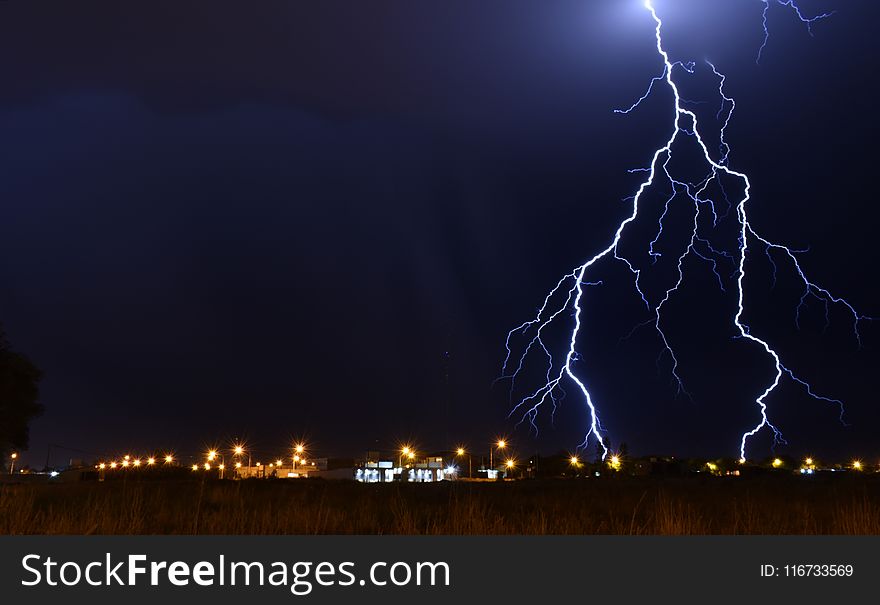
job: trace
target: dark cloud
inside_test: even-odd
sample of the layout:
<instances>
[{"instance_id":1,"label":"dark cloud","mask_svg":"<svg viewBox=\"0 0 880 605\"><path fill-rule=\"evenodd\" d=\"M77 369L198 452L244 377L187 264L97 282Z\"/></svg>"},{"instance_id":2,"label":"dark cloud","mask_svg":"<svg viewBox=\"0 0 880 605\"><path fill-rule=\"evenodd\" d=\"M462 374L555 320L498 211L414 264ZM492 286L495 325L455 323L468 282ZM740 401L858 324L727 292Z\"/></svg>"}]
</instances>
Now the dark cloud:
<instances>
[{"instance_id":1,"label":"dark cloud","mask_svg":"<svg viewBox=\"0 0 880 605\"><path fill-rule=\"evenodd\" d=\"M627 118L610 113L640 95L659 66L652 52L651 23L618 2L457 2L429 5L387 1L366 3L52 3L8 2L0 6L0 168L0 316L13 342L44 368L46 415L34 426L35 449L53 441L111 448L167 443L182 449L244 432L268 446L305 431L326 448L349 454L410 434L439 449L450 437L475 443L510 427L505 421L505 387L489 388L499 369L506 330L524 320L559 275L607 242L635 180L625 169L641 165L667 133L663 93ZM817 278L869 310L877 297L869 272L878 257L870 245L878 212L869 204L876 114L862 78L878 54L862 10L842 11L813 38L775 12L777 31L761 68L752 62L761 37L759 15L729 4L731 19L703 21L706 31L690 36L697 19L681 4L669 18L682 53L704 52L730 73L729 90L739 103L730 134L734 163L753 177L753 217L768 236L813 249L803 260ZM696 402L676 399L650 332L621 347L616 341L643 317L625 276L611 272L591 298L582 354L608 427L634 451L726 451L755 412L747 403L769 368L759 354L730 339L729 304L713 289L711 274L694 265L694 285L668 313ZM787 387L775 403L796 447L869 447L876 422L868 370L877 361L876 329L866 325L864 350L855 351L843 313L824 335L820 318L798 333L789 322L797 296L792 283L771 291L758 271L749 323L774 335L786 355L823 390L850 402L852 429L836 426L834 411ZM571 446L580 438L583 408L572 395L541 439L515 433L521 448Z\"/></svg>"}]
</instances>

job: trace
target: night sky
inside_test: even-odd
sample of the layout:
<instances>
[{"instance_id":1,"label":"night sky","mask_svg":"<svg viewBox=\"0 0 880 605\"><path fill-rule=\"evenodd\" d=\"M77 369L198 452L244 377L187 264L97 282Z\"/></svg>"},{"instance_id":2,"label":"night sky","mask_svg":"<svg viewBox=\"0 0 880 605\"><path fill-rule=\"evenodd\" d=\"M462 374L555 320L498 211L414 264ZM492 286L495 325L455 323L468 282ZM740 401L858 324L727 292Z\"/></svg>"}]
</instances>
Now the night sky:
<instances>
[{"instance_id":1,"label":"night sky","mask_svg":"<svg viewBox=\"0 0 880 605\"><path fill-rule=\"evenodd\" d=\"M258 451L282 451L294 436L308 438L318 454L355 455L410 439L424 449L448 449L461 442L478 452L497 434L508 434L518 453L572 449L583 436L587 413L572 391L554 420L542 415L539 438L507 418L507 384L497 384L507 330L530 318L558 277L607 245L641 176L625 170L644 165L669 134L670 96L664 90L628 117L611 113L639 97L662 66L653 46L653 22L638 0L323 2L3 2L0 10L0 318L13 345L42 368L44 416L33 423L29 463L42 465L50 442L101 454L169 447L183 453L242 436ZM762 4L756 0L699 3L656 0L672 59L711 59L724 73L738 107L728 134L732 168L748 173L752 182L751 220L765 237L810 251L800 258L813 279L869 314L880 315L877 287L877 110L871 80L880 70L877 3L801 2L804 12L840 11L814 27L814 38L781 6L770 9L771 39L758 66ZM758 421L754 398L766 385L773 366L755 345L732 338L733 293L721 294L707 265L692 263L687 285L670 304L667 323L692 400L676 396L657 336L647 329L620 345L618 340L647 316L624 268L608 264L586 302L581 373L591 387L613 446L626 442L631 453L737 455L740 434ZM788 382L769 401L772 418L790 442L783 454L880 456L876 370L880 355L879 326L864 322L859 351L846 313L836 306L825 330L822 305L811 302L798 332L793 315L800 293L789 265L781 263L775 289L759 253L748 286L748 320L817 391L846 401L848 428L838 424L836 407L810 399ZM754 458L771 453L767 432L749 445ZM694 90L695 99L716 103L711 88ZM58 449L54 463L77 455Z\"/></svg>"}]
</instances>

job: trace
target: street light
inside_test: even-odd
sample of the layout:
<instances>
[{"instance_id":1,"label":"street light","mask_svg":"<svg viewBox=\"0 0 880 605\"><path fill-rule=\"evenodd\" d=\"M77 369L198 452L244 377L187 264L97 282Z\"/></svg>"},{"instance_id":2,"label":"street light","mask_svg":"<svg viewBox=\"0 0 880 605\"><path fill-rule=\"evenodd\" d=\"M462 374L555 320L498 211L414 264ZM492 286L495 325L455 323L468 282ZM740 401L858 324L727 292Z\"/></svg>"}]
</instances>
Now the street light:
<instances>
[{"instance_id":1,"label":"street light","mask_svg":"<svg viewBox=\"0 0 880 605\"><path fill-rule=\"evenodd\" d=\"M296 469L296 463L300 461L305 451L305 447L303 443L299 443L294 445L294 454L292 458L293 463L292 467L295 472Z\"/></svg>"},{"instance_id":2,"label":"street light","mask_svg":"<svg viewBox=\"0 0 880 605\"><path fill-rule=\"evenodd\" d=\"M456 456L460 457L467 454L468 458L468 478L472 478L472 456L466 452L465 448L460 446L456 451Z\"/></svg>"},{"instance_id":3,"label":"street light","mask_svg":"<svg viewBox=\"0 0 880 605\"><path fill-rule=\"evenodd\" d=\"M167 454L164 458L164 462L167 464L169 464L173 463L174 459L172 455L171 454Z\"/></svg>"},{"instance_id":4,"label":"street light","mask_svg":"<svg viewBox=\"0 0 880 605\"><path fill-rule=\"evenodd\" d=\"M155 458L151 457L147 459L147 463L150 467L151 466L155 464Z\"/></svg>"},{"instance_id":5,"label":"street light","mask_svg":"<svg viewBox=\"0 0 880 605\"><path fill-rule=\"evenodd\" d=\"M508 471L512 471L515 467L515 461L512 459L507 459L505 463L505 466Z\"/></svg>"},{"instance_id":6,"label":"street light","mask_svg":"<svg viewBox=\"0 0 880 605\"><path fill-rule=\"evenodd\" d=\"M490 469L494 469L494 450L496 447L499 451L505 449L507 445L506 440L502 438L503 439L498 439L492 448L490 448Z\"/></svg>"},{"instance_id":7,"label":"street light","mask_svg":"<svg viewBox=\"0 0 880 605\"><path fill-rule=\"evenodd\" d=\"M11 457L10 475L14 475L14 470L15 462L18 456L18 454L17 453L13 453L12 452Z\"/></svg>"},{"instance_id":8,"label":"street light","mask_svg":"<svg viewBox=\"0 0 880 605\"><path fill-rule=\"evenodd\" d=\"M248 455L248 468L252 467L251 466L251 453L249 449L247 449L244 443L235 443L233 446L233 453L235 458L238 459L247 451ZM240 465L235 468L240 468Z\"/></svg>"},{"instance_id":9,"label":"street light","mask_svg":"<svg viewBox=\"0 0 880 605\"><path fill-rule=\"evenodd\" d=\"M574 455L572 455L569 460L571 466L578 467L580 462L578 457Z\"/></svg>"},{"instance_id":10,"label":"street light","mask_svg":"<svg viewBox=\"0 0 880 605\"><path fill-rule=\"evenodd\" d=\"M852 468L855 470L860 471L862 468L862 462L859 460L854 460L852 463Z\"/></svg>"},{"instance_id":11,"label":"street light","mask_svg":"<svg viewBox=\"0 0 880 605\"><path fill-rule=\"evenodd\" d=\"M415 456L413 450L410 446L404 445L400 451L398 462L398 467L402 467L402 457L406 457L411 459Z\"/></svg>"},{"instance_id":12,"label":"street light","mask_svg":"<svg viewBox=\"0 0 880 605\"><path fill-rule=\"evenodd\" d=\"M207 460L210 461L214 461L217 455L217 451L212 449L208 451L207 456Z\"/></svg>"}]
</instances>

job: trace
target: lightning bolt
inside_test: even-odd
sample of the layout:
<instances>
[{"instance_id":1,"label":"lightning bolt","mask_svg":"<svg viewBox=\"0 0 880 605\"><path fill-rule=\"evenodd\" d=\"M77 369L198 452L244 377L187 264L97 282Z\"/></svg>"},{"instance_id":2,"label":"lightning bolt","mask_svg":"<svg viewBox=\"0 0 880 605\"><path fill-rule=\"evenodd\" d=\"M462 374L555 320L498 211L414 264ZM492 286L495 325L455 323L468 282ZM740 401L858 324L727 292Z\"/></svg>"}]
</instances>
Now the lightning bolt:
<instances>
[{"instance_id":1,"label":"lightning bolt","mask_svg":"<svg viewBox=\"0 0 880 605\"><path fill-rule=\"evenodd\" d=\"M586 287L601 285L601 281L586 282L586 276L602 261L615 261L625 266L632 276L635 290L653 317L635 326L625 339L642 327L652 325L662 345L658 362L665 355L671 360L671 374L677 393L689 395L679 372L679 360L663 327L663 309L685 281L684 262L691 256L706 263L722 291L726 292L725 281L733 281L737 305L732 322L737 337L759 346L773 364L773 378L754 400L758 415L756 424L742 434L739 450L741 460L745 460L748 439L765 429L771 432L774 445L785 442L781 431L770 421L767 400L785 377L803 388L809 397L838 406L840 421L844 423L844 407L840 400L817 394L809 384L784 365L780 355L768 341L754 334L744 320L745 308L744 282L750 248L761 247L772 269L774 286L778 268L777 257L790 263L803 286L803 292L795 312L795 323L799 326L801 308L811 296L824 304L828 321L831 305L840 305L852 316L854 337L861 347L860 322L871 318L859 313L852 304L809 280L797 257L801 251L772 241L758 234L748 218L747 204L751 196L751 184L747 175L729 167L730 148L725 136L736 106L734 99L725 93L725 76L708 60L706 66L717 80L720 105L715 117L719 124L717 153L714 157L703 137L696 112L687 108L692 103L681 96L676 74L693 75L699 70L694 62L672 61L663 45L662 22L650 0L646 0L644 6L655 22L654 32L657 52L663 66L661 73L651 80L644 94L628 108L613 110L621 115L633 112L660 86L667 86L674 98L671 133L663 146L655 151L648 167L629 170L647 175L633 195L625 199L632 202L631 213L620 222L609 244L591 258L564 275L547 295L534 318L508 332L505 346L507 353L502 368L501 379L509 379L512 400L516 379L523 370L532 351L539 349L546 363L545 382L513 405L509 416L520 414L520 423L526 421L537 431L536 419L542 406L549 401L555 412L566 382L573 383L582 396L589 416L588 426L579 449L586 447L593 438L606 458L608 451L595 401L585 381L574 367L580 359L576 347L582 328L582 307ZM677 277L653 305L641 285L642 269L620 252L620 245L626 228L638 218L642 196L659 181L669 183L669 193L658 221L656 234L648 245L647 253L652 265L663 255L657 249L671 205L680 198L686 199L693 209L692 229L683 251L676 259ZM696 143L706 167L703 178L694 183L675 176L670 165L673 158L673 146L685 137ZM734 210L737 223L737 250L731 252L715 247L700 225L710 218L714 228ZM548 327L566 317L573 319L563 360L557 365L542 336ZM825 13L811 18L805 17L794 0L776 0L779 4L792 10L811 32L812 23L833 14ZM743 190L736 204L730 201L724 179L738 182ZM767 15L772 0L760 0L764 3L763 22L765 36L758 55L759 61L769 39ZM710 193L710 186L716 187L727 205L720 215ZM513 341L524 336L530 339L519 356L515 355ZM729 266L729 276L718 268L723 265Z\"/></svg>"},{"instance_id":2,"label":"lightning bolt","mask_svg":"<svg viewBox=\"0 0 880 605\"><path fill-rule=\"evenodd\" d=\"M812 17L806 17L794 0L775 0L779 5L789 8L805 26L811 37L813 34L812 25L816 22L827 18L833 15L835 11L825 12ZM756 59L756 63L760 63L763 53L769 41L770 36L768 22L768 14L772 0L761 0L763 5L762 16L762 23L764 35L762 43L758 51Z\"/></svg>"}]
</instances>

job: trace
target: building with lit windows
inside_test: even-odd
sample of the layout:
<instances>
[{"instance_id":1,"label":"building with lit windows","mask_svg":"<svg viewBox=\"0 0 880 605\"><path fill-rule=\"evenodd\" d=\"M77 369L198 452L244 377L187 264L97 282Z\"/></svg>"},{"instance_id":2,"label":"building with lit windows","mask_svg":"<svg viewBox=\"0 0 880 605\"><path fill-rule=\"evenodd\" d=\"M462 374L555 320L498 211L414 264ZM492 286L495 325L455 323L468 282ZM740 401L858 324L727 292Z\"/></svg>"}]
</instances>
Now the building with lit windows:
<instances>
[{"instance_id":1,"label":"building with lit windows","mask_svg":"<svg viewBox=\"0 0 880 605\"><path fill-rule=\"evenodd\" d=\"M368 456L367 460L357 465L354 471L354 479L359 482L370 483L387 483L397 481L403 482L424 483L458 479L458 469L445 463L443 457L428 457L417 461L413 461L402 464L398 461L388 460L379 460L377 456Z\"/></svg>"}]
</instances>

